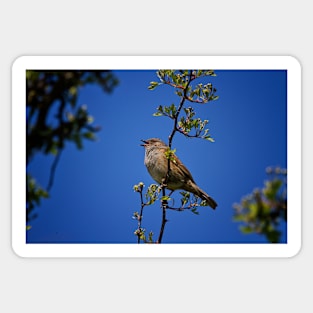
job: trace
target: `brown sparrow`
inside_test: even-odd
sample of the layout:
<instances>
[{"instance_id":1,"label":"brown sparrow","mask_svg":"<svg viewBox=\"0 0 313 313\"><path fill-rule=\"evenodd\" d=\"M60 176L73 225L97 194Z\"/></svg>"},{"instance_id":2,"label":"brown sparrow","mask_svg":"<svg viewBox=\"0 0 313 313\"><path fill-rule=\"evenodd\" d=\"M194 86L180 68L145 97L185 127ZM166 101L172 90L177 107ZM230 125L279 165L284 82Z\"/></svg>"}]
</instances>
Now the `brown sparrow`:
<instances>
[{"instance_id":1,"label":"brown sparrow","mask_svg":"<svg viewBox=\"0 0 313 313\"><path fill-rule=\"evenodd\" d=\"M217 203L205 192L198 187L189 171L178 158L176 155L172 155L170 163L170 171L166 186L166 188L173 191L179 189L184 190L190 192L199 197L203 200L206 200L207 204L214 209L217 207ZM163 141L157 138L150 138L152 139L142 140L145 151L145 157L144 162L151 177L160 185L165 179L167 174L168 168L168 159L166 156L166 152L169 148Z\"/></svg>"}]
</instances>

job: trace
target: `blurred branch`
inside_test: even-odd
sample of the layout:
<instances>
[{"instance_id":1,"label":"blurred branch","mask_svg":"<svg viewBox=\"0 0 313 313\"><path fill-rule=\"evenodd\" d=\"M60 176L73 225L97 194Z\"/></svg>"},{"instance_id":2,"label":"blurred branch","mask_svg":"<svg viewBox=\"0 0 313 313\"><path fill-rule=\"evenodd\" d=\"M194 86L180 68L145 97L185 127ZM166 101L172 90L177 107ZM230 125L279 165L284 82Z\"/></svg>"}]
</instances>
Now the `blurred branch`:
<instances>
[{"instance_id":1,"label":"blurred branch","mask_svg":"<svg viewBox=\"0 0 313 313\"><path fill-rule=\"evenodd\" d=\"M26 124L27 142L26 161L27 167L36 155L40 153L45 154L51 154L55 156L50 171L49 181L45 195L48 195L53 185L57 166L60 160L61 152L64 149L66 141L75 143L78 149L82 149L82 143L84 139L95 140L95 134L101 127L91 125L93 121L87 110L87 106L83 105L77 108L77 101L80 89L89 84L97 84L107 93L111 93L118 82L114 75L109 71L71 71L67 70L55 71L44 71L26 70L26 105L27 119ZM43 193L35 195L31 191L31 187L27 185L27 213L29 212L39 205L38 197L43 197ZM26 218L29 220L28 213ZM32 181L28 180L27 184Z\"/></svg>"},{"instance_id":2,"label":"blurred branch","mask_svg":"<svg viewBox=\"0 0 313 313\"><path fill-rule=\"evenodd\" d=\"M59 162L61 155L61 151L59 151L56 156L51 167L50 172L49 181L46 189L48 192L50 191L52 187L54 182L54 178L58 162Z\"/></svg>"},{"instance_id":3,"label":"blurred branch","mask_svg":"<svg viewBox=\"0 0 313 313\"><path fill-rule=\"evenodd\" d=\"M281 234L279 227L280 224L287 221L287 170L278 167L276 168L269 167L266 171L271 178L265 182L263 189L256 189L250 194L244 197L239 204L234 204L234 221L241 222L240 229L242 233L247 234L256 233L265 236L269 242L276 243L280 242Z\"/></svg>"}]
</instances>

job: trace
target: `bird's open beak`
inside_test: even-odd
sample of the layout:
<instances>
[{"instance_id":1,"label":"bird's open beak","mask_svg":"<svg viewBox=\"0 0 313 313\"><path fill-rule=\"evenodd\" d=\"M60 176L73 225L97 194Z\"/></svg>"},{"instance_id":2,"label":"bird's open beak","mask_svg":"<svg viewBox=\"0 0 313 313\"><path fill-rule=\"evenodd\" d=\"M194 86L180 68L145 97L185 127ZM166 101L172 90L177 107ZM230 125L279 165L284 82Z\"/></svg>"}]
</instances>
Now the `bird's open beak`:
<instances>
[{"instance_id":1,"label":"bird's open beak","mask_svg":"<svg viewBox=\"0 0 313 313\"><path fill-rule=\"evenodd\" d=\"M139 145L145 147L148 142L144 140L141 140L144 144Z\"/></svg>"}]
</instances>

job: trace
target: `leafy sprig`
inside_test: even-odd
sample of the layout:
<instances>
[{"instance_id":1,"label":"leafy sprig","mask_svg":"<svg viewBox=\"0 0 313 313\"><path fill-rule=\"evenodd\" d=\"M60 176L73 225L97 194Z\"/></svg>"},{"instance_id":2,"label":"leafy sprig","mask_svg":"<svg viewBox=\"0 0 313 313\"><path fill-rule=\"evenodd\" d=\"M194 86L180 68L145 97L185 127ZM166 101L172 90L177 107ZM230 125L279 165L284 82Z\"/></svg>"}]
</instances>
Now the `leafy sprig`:
<instances>
[{"instance_id":1,"label":"leafy sprig","mask_svg":"<svg viewBox=\"0 0 313 313\"><path fill-rule=\"evenodd\" d=\"M182 116L178 121L178 117L182 108L181 104L185 101L202 104L219 99L216 93L216 88L210 83L204 84L199 82L194 88L191 84L192 81L200 77L209 76L216 76L213 70L182 71L166 70L159 70L157 74L161 82L150 82L149 90L153 90L160 85L165 84L175 88L175 93L182 99L179 107L172 103L170 106L159 105L153 116L165 116L175 121L174 130L182 134L187 137L204 139L213 142L214 140L206 127L209 121L206 119L203 120L196 116L195 108L191 107L183 108L185 116Z\"/></svg>"}]
</instances>

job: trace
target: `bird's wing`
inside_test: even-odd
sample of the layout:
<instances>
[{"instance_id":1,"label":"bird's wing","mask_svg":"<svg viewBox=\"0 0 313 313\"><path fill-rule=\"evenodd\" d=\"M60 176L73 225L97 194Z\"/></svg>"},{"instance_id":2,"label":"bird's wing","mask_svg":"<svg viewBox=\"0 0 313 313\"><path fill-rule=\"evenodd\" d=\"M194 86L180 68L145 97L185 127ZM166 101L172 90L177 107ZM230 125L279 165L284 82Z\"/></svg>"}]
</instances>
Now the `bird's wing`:
<instances>
[{"instance_id":1,"label":"bird's wing","mask_svg":"<svg viewBox=\"0 0 313 313\"><path fill-rule=\"evenodd\" d=\"M194 181L194 180L191 173L190 172L184 165L176 155L173 155L172 158L171 162L171 166L174 166L180 173L181 171L182 176L186 178L186 182L189 178L193 183Z\"/></svg>"}]
</instances>

